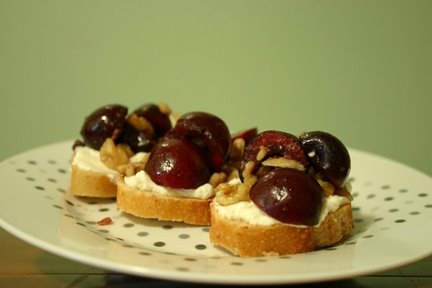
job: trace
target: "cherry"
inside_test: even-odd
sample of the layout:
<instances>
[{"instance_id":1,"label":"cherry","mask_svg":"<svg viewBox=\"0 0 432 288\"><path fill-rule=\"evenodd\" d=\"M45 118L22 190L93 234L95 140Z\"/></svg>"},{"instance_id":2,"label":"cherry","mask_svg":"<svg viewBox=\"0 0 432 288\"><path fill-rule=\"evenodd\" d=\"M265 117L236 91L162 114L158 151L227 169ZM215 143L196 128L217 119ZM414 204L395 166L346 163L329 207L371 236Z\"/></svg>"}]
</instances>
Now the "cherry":
<instances>
[{"instance_id":1,"label":"cherry","mask_svg":"<svg viewBox=\"0 0 432 288\"><path fill-rule=\"evenodd\" d=\"M181 116L172 130L168 133L170 137L182 137L190 140L203 147L209 159L210 164L215 171L220 171L225 163L227 158L231 142L231 138L228 127L223 120L216 116L205 112L191 112Z\"/></svg>"},{"instance_id":2,"label":"cherry","mask_svg":"<svg viewBox=\"0 0 432 288\"><path fill-rule=\"evenodd\" d=\"M252 187L249 195L251 200L263 211L270 216L284 223L313 226L319 222L319 218L322 205L323 196L323 192L321 187L315 179L310 175L302 171L288 168L277 168L267 173L259 179Z\"/></svg>"},{"instance_id":3,"label":"cherry","mask_svg":"<svg viewBox=\"0 0 432 288\"><path fill-rule=\"evenodd\" d=\"M129 123L127 121L124 125L122 134L119 141L128 145L134 153L143 152L149 152L157 141L154 137L148 137L146 132L138 130Z\"/></svg>"},{"instance_id":4,"label":"cherry","mask_svg":"<svg viewBox=\"0 0 432 288\"><path fill-rule=\"evenodd\" d=\"M312 167L325 177L334 185L340 189L344 184L349 175L351 162L348 150L340 140L334 136L326 132L318 131L313 131L302 134L299 138L302 144L304 150L307 155Z\"/></svg>"},{"instance_id":5,"label":"cherry","mask_svg":"<svg viewBox=\"0 0 432 288\"><path fill-rule=\"evenodd\" d=\"M205 183L207 183L211 175L210 168L202 150L196 143L181 138L165 137L160 139L152 149L148 160L145 167L146 172L155 183L168 187L190 189L196 188Z\"/></svg>"},{"instance_id":6,"label":"cherry","mask_svg":"<svg viewBox=\"0 0 432 288\"><path fill-rule=\"evenodd\" d=\"M171 129L171 122L168 115L161 112L160 107L151 103L149 104L145 104L139 107L128 116L121 136L118 142L127 143L133 152L149 152L160 137L164 136L167 131ZM148 123L144 130L139 124L140 118ZM134 124L134 121L139 122Z\"/></svg>"},{"instance_id":7,"label":"cherry","mask_svg":"<svg viewBox=\"0 0 432 288\"><path fill-rule=\"evenodd\" d=\"M102 145L107 138L113 138L114 141L121 133L124 124L128 109L125 106L114 104L108 105L99 108L87 116L81 128L80 134L83 138L85 145L94 149L99 150Z\"/></svg>"},{"instance_id":8,"label":"cherry","mask_svg":"<svg viewBox=\"0 0 432 288\"><path fill-rule=\"evenodd\" d=\"M260 167L260 163L264 160L270 157L282 157L287 159L296 161L306 168L308 165L307 159L300 142L297 137L288 133L279 131L270 130L259 133L254 139L250 140L244 151L242 160L240 164L239 173L242 176L247 163L252 161L256 164L252 172L256 173ZM266 152L262 158L259 154L264 149Z\"/></svg>"},{"instance_id":9,"label":"cherry","mask_svg":"<svg viewBox=\"0 0 432 288\"><path fill-rule=\"evenodd\" d=\"M171 122L168 115L162 112L158 106L154 104L150 103L151 104L145 104L141 106L131 113L137 114L136 115L144 118L150 122L154 129L155 134L156 138L164 136L166 132L172 128Z\"/></svg>"}]
</instances>

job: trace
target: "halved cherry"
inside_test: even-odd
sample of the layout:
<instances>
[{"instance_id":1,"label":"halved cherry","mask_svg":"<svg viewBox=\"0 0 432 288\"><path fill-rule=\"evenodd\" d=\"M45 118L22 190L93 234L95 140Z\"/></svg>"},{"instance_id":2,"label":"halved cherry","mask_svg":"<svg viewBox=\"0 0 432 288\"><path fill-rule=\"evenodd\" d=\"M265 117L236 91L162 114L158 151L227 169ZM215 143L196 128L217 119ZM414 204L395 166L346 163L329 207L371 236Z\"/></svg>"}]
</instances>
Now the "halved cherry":
<instances>
[{"instance_id":1,"label":"halved cherry","mask_svg":"<svg viewBox=\"0 0 432 288\"><path fill-rule=\"evenodd\" d=\"M266 159L270 157L279 157L295 161L305 168L308 168L308 163L300 142L294 135L284 132L272 130L268 130L260 133L248 143L244 151L242 160L240 164L239 173L241 178L248 162L254 162L254 167L252 171L252 174L257 172L260 167L260 164Z\"/></svg>"},{"instance_id":2,"label":"halved cherry","mask_svg":"<svg viewBox=\"0 0 432 288\"><path fill-rule=\"evenodd\" d=\"M210 168L206 158L201 148L193 142L185 139L165 137L160 139L158 143L152 149L148 160L145 167L146 172L155 183L168 187L189 189L196 188L205 183L207 183L211 175Z\"/></svg>"},{"instance_id":3,"label":"halved cherry","mask_svg":"<svg viewBox=\"0 0 432 288\"><path fill-rule=\"evenodd\" d=\"M206 150L207 156L212 167L216 171L220 171L222 168L228 155L229 150L231 143L231 139L228 127L223 120L216 116L205 112L191 112L181 116L172 130L168 133L170 137L182 137L190 140L200 145Z\"/></svg>"},{"instance_id":4,"label":"halved cherry","mask_svg":"<svg viewBox=\"0 0 432 288\"><path fill-rule=\"evenodd\" d=\"M323 199L323 190L314 177L302 171L286 168L277 168L267 173L259 179L252 187L249 195L251 200L263 211L270 216L284 223L313 226L318 223Z\"/></svg>"}]
</instances>

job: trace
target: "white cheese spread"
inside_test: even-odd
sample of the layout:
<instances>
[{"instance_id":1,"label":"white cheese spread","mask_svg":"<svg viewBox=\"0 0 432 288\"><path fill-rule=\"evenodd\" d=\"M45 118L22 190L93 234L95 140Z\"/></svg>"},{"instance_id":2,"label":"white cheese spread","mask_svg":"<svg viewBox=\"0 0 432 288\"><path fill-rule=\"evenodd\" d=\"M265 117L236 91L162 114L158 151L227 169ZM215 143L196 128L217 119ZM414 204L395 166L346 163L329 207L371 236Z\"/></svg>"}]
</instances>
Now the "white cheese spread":
<instances>
[{"instance_id":1,"label":"white cheese spread","mask_svg":"<svg viewBox=\"0 0 432 288\"><path fill-rule=\"evenodd\" d=\"M234 204L223 206L219 204L215 203L215 206L220 216L233 220L245 222L251 225L256 225L269 226L278 224L291 225L289 224L283 223L269 216L255 205L252 201L241 201ZM349 198L337 195L332 195L325 198L322 206L321 211L319 222L316 226L320 226L321 222L325 219L328 213L336 211L340 206L344 204L349 202ZM306 227L302 225L294 225L292 226Z\"/></svg>"},{"instance_id":2,"label":"white cheese spread","mask_svg":"<svg viewBox=\"0 0 432 288\"><path fill-rule=\"evenodd\" d=\"M74 165L85 171L91 171L105 174L111 181L115 183L118 179L120 175L118 171L111 169L104 164L100 159L100 151L84 146L79 146L74 149L74 156L72 161L72 165ZM141 152L137 153L129 159L129 163L135 163L145 161L146 158L148 158L148 153Z\"/></svg>"},{"instance_id":3,"label":"white cheese spread","mask_svg":"<svg viewBox=\"0 0 432 288\"><path fill-rule=\"evenodd\" d=\"M167 187L159 185L152 181L148 174L144 171L139 171L137 174L124 178L124 182L129 186L136 189L146 191L150 191L155 194L163 196L180 197L184 198L207 199L213 197L215 193L213 187L208 183L202 185L195 189L179 189Z\"/></svg>"}]
</instances>

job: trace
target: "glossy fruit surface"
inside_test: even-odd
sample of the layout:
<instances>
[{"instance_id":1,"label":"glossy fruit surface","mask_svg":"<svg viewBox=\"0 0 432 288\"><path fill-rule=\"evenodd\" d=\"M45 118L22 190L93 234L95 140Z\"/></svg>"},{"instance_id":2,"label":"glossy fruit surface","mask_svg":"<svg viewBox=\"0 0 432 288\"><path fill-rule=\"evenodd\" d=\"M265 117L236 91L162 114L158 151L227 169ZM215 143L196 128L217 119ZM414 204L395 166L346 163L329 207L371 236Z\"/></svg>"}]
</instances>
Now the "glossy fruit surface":
<instances>
[{"instance_id":1,"label":"glossy fruit surface","mask_svg":"<svg viewBox=\"0 0 432 288\"><path fill-rule=\"evenodd\" d=\"M181 116L174 127L169 133L170 137L181 137L193 141L205 149L210 164L215 171L220 171L222 168L228 155L231 142L231 137L227 126L223 120L216 116L205 112L191 112Z\"/></svg>"},{"instance_id":2,"label":"glossy fruit surface","mask_svg":"<svg viewBox=\"0 0 432 288\"><path fill-rule=\"evenodd\" d=\"M208 163L204 154L200 147L193 142L179 138L166 137L161 139L153 148L144 169L154 182L160 185L176 188L192 189L208 182L211 173Z\"/></svg>"},{"instance_id":3,"label":"glossy fruit surface","mask_svg":"<svg viewBox=\"0 0 432 288\"><path fill-rule=\"evenodd\" d=\"M114 141L121 133L124 124L126 120L125 119L128 110L127 107L120 105L114 104L112 105L107 105L99 108L87 116L81 128L81 135L85 144L86 145L94 149L99 149L107 137L108 138L113 138Z\"/></svg>"},{"instance_id":4,"label":"glossy fruit surface","mask_svg":"<svg viewBox=\"0 0 432 288\"><path fill-rule=\"evenodd\" d=\"M315 169L325 177L334 185L339 188L343 186L349 174L351 162L348 150L340 140L334 136L326 132L318 131L313 131L302 134L299 138L310 163Z\"/></svg>"},{"instance_id":5,"label":"glossy fruit surface","mask_svg":"<svg viewBox=\"0 0 432 288\"><path fill-rule=\"evenodd\" d=\"M146 133L137 129L127 122L123 126L123 132L120 137L119 141L122 143L128 144L132 151L136 153L141 152L149 152L153 147L157 141L156 139L152 137L150 139Z\"/></svg>"},{"instance_id":6,"label":"glossy fruit surface","mask_svg":"<svg viewBox=\"0 0 432 288\"><path fill-rule=\"evenodd\" d=\"M297 137L288 133L279 131L269 130L260 133L248 143L248 144L245 148L239 170L241 176L247 162L251 161L256 162L255 171L259 168L259 164L265 159L269 157L275 157L273 156L283 157L287 159L294 160L298 162L306 168L308 165L307 159L300 142ZM260 150L261 152L263 147L267 151L265 155L262 159L259 156Z\"/></svg>"},{"instance_id":7,"label":"glossy fruit surface","mask_svg":"<svg viewBox=\"0 0 432 288\"><path fill-rule=\"evenodd\" d=\"M158 138L164 136L166 132L172 128L171 122L168 115L161 112L159 106L149 103L151 104L145 104L133 111L136 115L140 117L144 117L146 120L150 122L154 129L155 134L155 138Z\"/></svg>"},{"instance_id":8,"label":"glossy fruit surface","mask_svg":"<svg viewBox=\"0 0 432 288\"><path fill-rule=\"evenodd\" d=\"M313 177L302 171L286 168L278 168L269 172L260 178L252 187L250 191L250 199L262 210L270 216L284 223L299 225L305 225L312 226L318 223L323 199L323 192L321 187Z\"/></svg>"}]
</instances>

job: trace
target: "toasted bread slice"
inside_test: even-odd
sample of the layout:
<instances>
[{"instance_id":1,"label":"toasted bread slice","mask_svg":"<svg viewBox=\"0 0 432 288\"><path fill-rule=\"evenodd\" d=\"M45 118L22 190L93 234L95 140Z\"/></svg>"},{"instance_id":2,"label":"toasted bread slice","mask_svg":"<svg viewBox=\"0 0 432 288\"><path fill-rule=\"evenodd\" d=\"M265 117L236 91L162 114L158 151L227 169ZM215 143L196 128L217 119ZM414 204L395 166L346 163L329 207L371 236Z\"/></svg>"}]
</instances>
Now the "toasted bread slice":
<instances>
[{"instance_id":1,"label":"toasted bread slice","mask_svg":"<svg viewBox=\"0 0 432 288\"><path fill-rule=\"evenodd\" d=\"M112 179L105 173L93 170L89 170L83 169L76 165L71 165L71 176L70 191L74 196L85 197L108 198L115 198L117 191L117 186L114 180Z\"/></svg>"},{"instance_id":2,"label":"toasted bread slice","mask_svg":"<svg viewBox=\"0 0 432 288\"><path fill-rule=\"evenodd\" d=\"M200 199L179 197L165 196L159 195L151 192L138 189L128 186L121 178L117 183L117 202L118 208L122 211L135 216L143 218L152 218L169 221L179 221L196 225L210 225L210 205L211 199Z\"/></svg>"},{"instance_id":3,"label":"toasted bread slice","mask_svg":"<svg viewBox=\"0 0 432 288\"><path fill-rule=\"evenodd\" d=\"M343 204L335 212L330 212L318 227L308 226L303 227L283 224L269 225L253 225L240 221L227 218L219 214L215 204L213 202L210 209L211 216L210 241L216 246L222 247L236 255L244 257L294 254L313 251L319 248L331 245L336 243L349 233L353 227L352 210L350 203Z\"/></svg>"},{"instance_id":4,"label":"toasted bread slice","mask_svg":"<svg viewBox=\"0 0 432 288\"><path fill-rule=\"evenodd\" d=\"M85 147L76 147L73 151L70 168L71 174L70 191L72 195L76 196L85 197L112 198L116 197L117 188L116 183L119 173L116 171L105 166L100 159L100 151Z\"/></svg>"}]
</instances>

